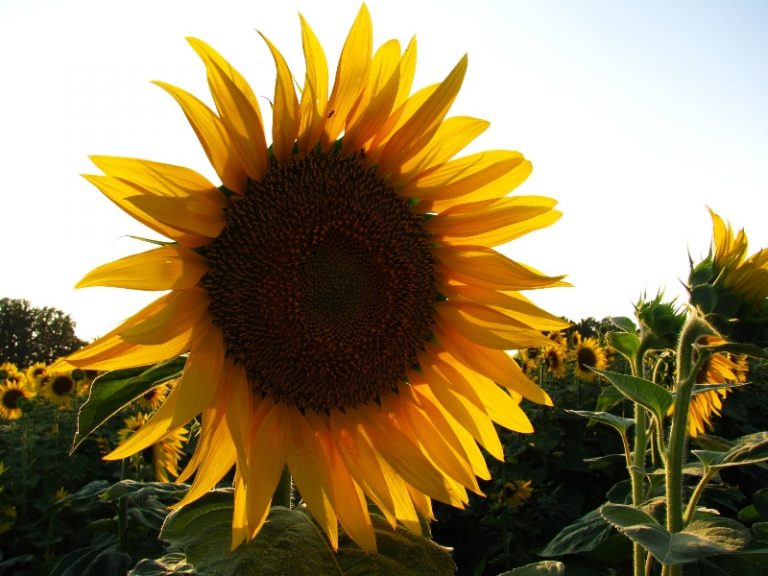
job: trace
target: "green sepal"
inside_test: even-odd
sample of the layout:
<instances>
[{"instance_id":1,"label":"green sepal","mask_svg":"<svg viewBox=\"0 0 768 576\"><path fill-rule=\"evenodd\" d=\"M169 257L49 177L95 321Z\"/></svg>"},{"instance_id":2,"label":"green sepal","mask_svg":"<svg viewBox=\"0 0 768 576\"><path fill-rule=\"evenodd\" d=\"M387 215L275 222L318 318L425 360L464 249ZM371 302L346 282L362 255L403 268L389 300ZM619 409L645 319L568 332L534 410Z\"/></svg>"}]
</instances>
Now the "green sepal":
<instances>
[{"instance_id":1,"label":"green sepal","mask_svg":"<svg viewBox=\"0 0 768 576\"><path fill-rule=\"evenodd\" d=\"M673 396L667 389L651 381L637 377L614 372L592 369L605 378L624 396L630 400L640 404L652 412L660 424L662 422L673 402Z\"/></svg>"},{"instance_id":2,"label":"green sepal","mask_svg":"<svg viewBox=\"0 0 768 576\"><path fill-rule=\"evenodd\" d=\"M631 540L640 545L653 555L660 563L666 566L689 563L715 555L734 553L745 548L749 541L749 531L741 524L734 520L714 515L700 515L681 532L671 533L650 515L632 506L608 503L602 506L600 512L603 518Z\"/></svg>"},{"instance_id":3,"label":"green sepal","mask_svg":"<svg viewBox=\"0 0 768 576\"><path fill-rule=\"evenodd\" d=\"M121 409L153 388L180 375L186 360L183 356L175 359L152 366L112 371L97 377L92 384L88 398L78 411L77 426L70 454L75 451L82 441Z\"/></svg>"},{"instance_id":4,"label":"green sepal","mask_svg":"<svg viewBox=\"0 0 768 576\"><path fill-rule=\"evenodd\" d=\"M173 512L167 517L160 534L160 538L171 542L173 547L184 552L187 560L197 571L225 576L280 576L288 574L293 576L449 576L455 573L456 567L448 549L402 528L393 531L384 519L376 514L371 514L378 547L378 553L366 553L357 546L340 530L338 551L334 552L321 529L304 508L272 507L265 523L255 539L230 550L233 495L232 489L220 489L210 492L198 500Z\"/></svg>"}]
</instances>

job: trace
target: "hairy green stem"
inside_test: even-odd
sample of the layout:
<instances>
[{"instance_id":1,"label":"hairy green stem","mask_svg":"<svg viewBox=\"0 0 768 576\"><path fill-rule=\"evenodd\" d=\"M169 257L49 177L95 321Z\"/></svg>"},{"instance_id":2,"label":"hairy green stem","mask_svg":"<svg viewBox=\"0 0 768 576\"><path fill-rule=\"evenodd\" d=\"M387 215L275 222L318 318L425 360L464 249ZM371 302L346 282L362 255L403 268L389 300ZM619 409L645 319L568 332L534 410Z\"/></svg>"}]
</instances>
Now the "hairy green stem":
<instances>
[{"instance_id":1,"label":"hairy green stem","mask_svg":"<svg viewBox=\"0 0 768 576\"><path fill-rule=\"evenodd\" d=\"M633 453L628 461L628 470L630 475L632 499L633 506L639 507L645 499L644 476L647 448L647 420L645 408L638 403L634 403L634 448ZM633 548L633 576L642 576L644 572L646 552L640 544L634 543ZM644 357L647 350L647 340L643 339L632 363L631 368L632 375L642 377L644 373Z\"/></svg>"},{"instance_id":2,"label":"hairy green stem","mask_svg":"<svg viewBox=\"0 0 768 576\"><path fill-rule=\"evenodd\" d=\"M716 472L716 469L706 468L704 473L694 490L688 502L684 515L683 521L684 525L688 525L693 518L696 507L704 489Z\"/></svg>"}]
</instances>

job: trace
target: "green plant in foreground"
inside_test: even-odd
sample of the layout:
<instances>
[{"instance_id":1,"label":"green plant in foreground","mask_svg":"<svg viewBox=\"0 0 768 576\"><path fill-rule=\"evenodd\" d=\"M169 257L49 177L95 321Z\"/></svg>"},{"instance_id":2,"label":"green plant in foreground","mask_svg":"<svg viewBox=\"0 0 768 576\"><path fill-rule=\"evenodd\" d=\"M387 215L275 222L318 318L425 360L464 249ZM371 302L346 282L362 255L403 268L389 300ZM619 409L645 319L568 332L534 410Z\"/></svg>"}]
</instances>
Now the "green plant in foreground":
<instances>
[{"instance_id":1,"label":"green plant in foreground","mask_svg":"<svg viewBox=\"0 0 768 576\"><path fill-rule=\"evenodd\" d=\"M631 500L627 503L608 502L565 529L544 549L543 555L558 555L565 541L579 531L606 522L633 541L633 572L635 576L654 573L653 559L661 566L661 575L674 576L681 574L683 565L716 566L712 558L732 555L759 566L768 559L767 525L754 521L750 530L741 522L699 505L704 490L724 469L761 463L768 460L768 431L757 431L732 440L708 436L698 438L699 449L690 450L689 411L693 396L736 385L725 382L701 383L708 366L718 362L727 368L730 354L766 358L765 322L768 315L768 249L746 258L746 236L741 232L735 237L714 212L714 246L708 258L692 269L689 282L690 304L682 313L669 303L663 303L661 296L635 305L640 329L628 318L614 319L618 329L608 335L610 345L627 359L631 367L630 374L607 371L596 371L612 385L612 393L605 394L596 411L576 411L581 416L616 429L623 441L627 471L631 480ZM608 411L621 397L630 400L634 407L634 418L621 417ZM667 375L663 367L672 356L676 369L669 386L663 385Z\"/></svg>"}]
</instances>

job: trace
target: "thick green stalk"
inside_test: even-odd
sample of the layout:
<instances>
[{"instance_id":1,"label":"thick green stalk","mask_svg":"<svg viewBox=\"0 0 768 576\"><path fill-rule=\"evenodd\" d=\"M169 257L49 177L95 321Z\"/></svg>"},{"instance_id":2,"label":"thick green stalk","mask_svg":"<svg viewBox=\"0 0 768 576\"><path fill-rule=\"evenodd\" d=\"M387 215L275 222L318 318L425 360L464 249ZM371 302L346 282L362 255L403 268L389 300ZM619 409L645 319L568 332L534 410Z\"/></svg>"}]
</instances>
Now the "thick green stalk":
<instances>
[{"instance_id":1,"label":"thick green stalk","mask_svg":"<svg viewBox=\"0 0 768 576\"><path fill-rule=\"evenodd\" d=\"M677 353L677 370L675 388L675 403L667 450L665 483L667 504L666 511L666 528L671 533L678 532L684 529L683 506L683 476L682 471L685 459L688 411L697 372L703 361L703 355L699 356L695 364L693 360L694 346L700 337L714 333L713 329L696 312L691 312L687 321L681 332ZM680 565L668 567L664 574L671 576L678 576L683 572Z\"/></svg>"},{"instance_id":2,"label":"thick green stalk","mask_svg":"<svg viewBox=\"0 0 768 576\"><path fill-rule=\"evenodd\" d=\"M628 461L631 484L632 502L634 507L640 507L645 498L644 483L644 475L647 447L647 419L644 407L638 403L634 403L634 448L631 462ZM633 548L633 576L642 576L644 572L646 552L640 544L634 543ZM635 356L631 369L634 376L644 376L644 358L646 350L646 339L643 339Z\"/></svg>"}]
</instances>

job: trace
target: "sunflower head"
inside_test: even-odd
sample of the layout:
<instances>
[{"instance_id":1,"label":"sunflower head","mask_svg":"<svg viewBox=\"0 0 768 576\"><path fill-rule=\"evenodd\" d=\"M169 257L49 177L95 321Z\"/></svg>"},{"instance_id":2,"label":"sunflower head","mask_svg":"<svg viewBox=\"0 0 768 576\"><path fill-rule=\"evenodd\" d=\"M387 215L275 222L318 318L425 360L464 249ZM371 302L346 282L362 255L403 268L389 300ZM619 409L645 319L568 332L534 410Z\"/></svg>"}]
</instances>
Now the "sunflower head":
<instances>
[{"instance_id":1,"label":"sunflower head","mask_svg":"<svg viewBox=\"0 0 768 576\"><path fill-rule=\"evenodd\" d=\"M363 4L343 46L332 83L322 47L304 18L300 19L306 65L302 82L292 75L280 51L265 38L277 70L270 146L257 97L243 76L205 41L189 39L205 67L215 111L182 89L158 82L180 105L223 185L218 186L191 169L145 160L96 156L92 160L103 173L86 177L122 209L170 241L164 246L96 268L78 286L109 286L166 292L99 340L67 357L66 364L85 369L111 370L156 363L187 354L183 374L153 416L107 457L116 460L147 449L202 412L199 450L181 477L196 476L183 505L196 499L237 466L232 546L256 535L264 521L281 472L287 466L309 509L336 547L339 522L362 548L375 551L375 537L367 506L371 500L390 522L419 530L418 515L431 516L431 497L459 507L468 503L467 490L480 492L476 477L489 477L477 442L499 459L504 455L493 422L524 433L533 430L519 403L524 398L551 406L551 398L526 376L507 351L552 345L542 333L564 329L568 324L534 305L521 291L568 284L501 254L494 248L556 221L560 215L549 197L510 195L531 171L531 165L519 152L500 150L457 156L489 123L464 116L446 117L465 76L468 58L462 57L444 80L412 93L417 44L390 40L374 51L371 17Z\"/></svg>"},{"instance_id":2,"label":"sunflower head","mask_svg":"<svg viewBox=\"0 0 768 576\"><path fill-rule=\"evenodd\" d=\"M187 429L182 427L172 431L151 446L145 449L138 455L145 461L153 466L156 480L160 482L168 482L179 476L179 462L184 455L183 447L187 440ZM124 427L118 431L118 438L122 443L140 430L148 420L148 415L142 412L124 418Z\"/></svg>"},{"instance_id":3,"label":"sunflower head","mask_svg":"<svg viewBox=\"0 0 768 576\"><path fill-rule=\"evenodd\" d=\"M555 344L544 349L544 359L548 371L556 378L561 378L565 375L567 367L566 358L567 353L565 348L561 345Z\"/></svg>"},{"instance_id":4,"label":"sunflower head","mask_svg":"<svg viewBox=\"0 0 768 576\"><path fill-rule=\"evenodd\" d=\"M31 365L27 368L26 373L27 382L32 386L36 388L38 387L41 381L48 371L48 366L44 363L40 362L36 362Z\"/></svg>"},{"instance_id":5,"label":"sunflower head","mask_svg":"<svg viewBox=\"0 0 768 576\"><path fill-rule=\"evenodd\" d=\"M513 510L518 508L522 505L530 498L533 491L531 485L533 481L529 480L526 481L517 479L510 481L506 481L498 495L499 502Z\"/></svg>"},{"instance_id":6,"label":"sunflower head","mask_svg":"<svg viewBox=\"0 0 768 576\"><path fill-rule=\"evenodd\" d=\"M635 313L641 326L641 333L646 340L649 348L662 349L675 349L677 342L686 319L685 311L675 304L674 300L669 302L663 302L663 292L659 291L654 298L650 299L643 297L634 305Z\"/></svg>"},{"instance_id":7,"label":"sunflower head","mask_svg":"<svg viewBox=\"0 0 768 576\"><path fill-rule=\"evenodd\" d=\"M737 233L710 208L713 225L713 244L707 257L695 266L691 260L691 270L688 282L691 303L699 309L716 329L731 341L757 344L763 346L768 345L768 247L748 256L748 240L743 229Z\"/></svg>"},{"instance_id":8,"label":"sunflower head","mask_svg":"<svg viewBox=\"0 0 768 576\"><path fill-rule=\"evenodd\" d=\"M164 383L149 390L135 400L140 409L152 412L156 410L167 398L169 390L169 386L172 386L172 383Z\"/></svg>"},{"instance_id":9,"label":"sunflower head","mask_svg":"<svg viewBox=\"0 0 768 576\"><path fill-rule=\"evenodd\" d=\"M31 397L32 393L28 391L26 387L21 385L14 381L6 380L4 384L0 385L0 418L7 420L14 420L19 419L22 415L22 408L23 402Z\"/></svg>"},{"instance_id":10,"label":"sunflower head","mask_svg":"<svg viewBox=\"0 0 768 576\"><path fill-rule=\"evenodd\" d=\"M607 366L607 356L605 348L603 348L595 337L590 337L584 338L577 332L575 336L576 345L574 351L574 373L580 378L590 381L596 379L596 373L590 369L604 370Z\"/></svg>"},{"instance_id":11,"label":"sunflower head","mask_svg":"<svg viewBox=\"0 0 768 576\"><path fill-rule=\"evenodd\" d=\"M72 377L70 371L51 371L42 378L39 386L43 395L51 401L63 408L71 406L77 393L78 389L77 383Z\"/></svg>"},{"instance_id":12,"label":"sunflower head","mask_svg":"<svg viewBox=\"0 0 768 576\"><path fill-rule=\"evenodd\" d=\"M14 363L8 362L0 364L0 384L7 383L14 383L19 385L23 385L25 380L24 373L20 371Z\"/></svg>"}]
</instances>

